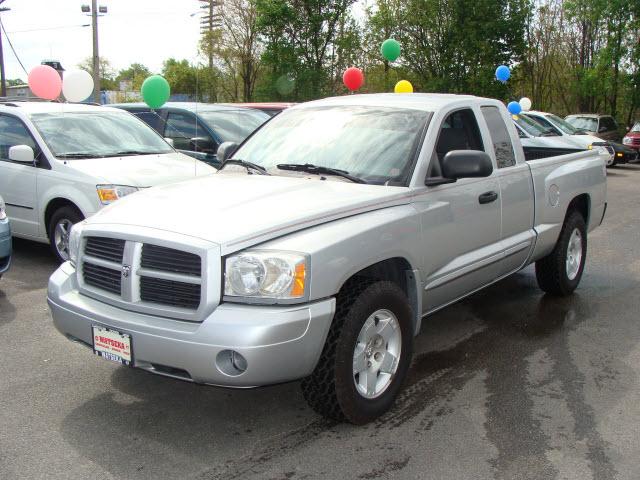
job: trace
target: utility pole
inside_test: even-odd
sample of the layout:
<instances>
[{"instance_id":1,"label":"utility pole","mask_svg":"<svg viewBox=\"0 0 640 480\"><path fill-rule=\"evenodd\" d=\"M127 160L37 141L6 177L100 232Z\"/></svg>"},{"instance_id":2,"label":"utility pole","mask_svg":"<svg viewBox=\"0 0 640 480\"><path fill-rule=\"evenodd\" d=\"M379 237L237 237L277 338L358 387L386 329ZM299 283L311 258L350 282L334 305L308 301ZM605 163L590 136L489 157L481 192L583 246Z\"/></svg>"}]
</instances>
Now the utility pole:
<instances>
[{"instance_id":1,"label":"utility pole","mask_svg":"<svg viewBox=\"0 0 640 480\"><path fill-rule=\"evenodd\" d=\"M222 7L222 0L198 0L201 4L200 8L203 15L201 18L201 34L204 38L207 45L207 50L209 66L209 70L213 69L213 64L214 56L213 52L214 34L215 30L220 29L222 26L221 12L219 11Z\"/></svg>"},{"instance_id":2,"label":"utility pole","mask_svg":"<svg viewBox=\"0 0 640 480\"><path fill-rule=\"evenodd\" d=\"M3 51L2 44L2 31L0 28L0 96L5 98L7 93L6 90L6 81L4 61ZM9 8L5 7L0 7L0 13L11 10ZM0 0L0 5L6 1L4 0Z\"/></svg>"},{"instance_id":3,"label":"utility pole","mask_svg":"<svg viewBox=\"0 0 640 480\"><path fill-rule=\"evenodd\" d=\"M90 13L92 20L93 53L92 60L93 58L93 65L94 97L94 102L100 103L101 86L100 85L100 64L98 38L98 20L99 14L103 14L107 13L107 7L102 5L98 7L97 0L92 0L91 6L87 5L82 5L80 10L84 13Z\"/></svg>"}]
</instances>

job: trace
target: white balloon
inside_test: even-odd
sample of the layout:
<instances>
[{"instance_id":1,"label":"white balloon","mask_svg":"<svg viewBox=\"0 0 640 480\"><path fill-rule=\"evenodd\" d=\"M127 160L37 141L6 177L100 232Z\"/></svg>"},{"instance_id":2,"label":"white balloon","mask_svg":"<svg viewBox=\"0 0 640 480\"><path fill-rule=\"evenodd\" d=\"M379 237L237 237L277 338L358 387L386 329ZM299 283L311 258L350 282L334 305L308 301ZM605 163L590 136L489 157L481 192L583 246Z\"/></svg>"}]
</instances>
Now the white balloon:
<instances>
[{"instance_id":1,"label":"white balloon","mask_svg":"<svg viewBox=\"0 0 640 480\"><path fill-rule=\"evenodd\" d=\"M85 100L92 94L94 87L93 77L87 72L83 70L73 70L65 73L63 80L62 90L63 94L67 101L74 102L80 102Z\"/></svg>"},{"instance_id":2,"label":"white balloon","mask_svg":"<svg viewBox=\"0 0 640 480\"><path fill-rule=\"evenodd\" d=\"M528 111L531 109L532 105L532 101L527 97L524 97L519 100L519 103L523 111Z\"/></svg>"}]
</instances>

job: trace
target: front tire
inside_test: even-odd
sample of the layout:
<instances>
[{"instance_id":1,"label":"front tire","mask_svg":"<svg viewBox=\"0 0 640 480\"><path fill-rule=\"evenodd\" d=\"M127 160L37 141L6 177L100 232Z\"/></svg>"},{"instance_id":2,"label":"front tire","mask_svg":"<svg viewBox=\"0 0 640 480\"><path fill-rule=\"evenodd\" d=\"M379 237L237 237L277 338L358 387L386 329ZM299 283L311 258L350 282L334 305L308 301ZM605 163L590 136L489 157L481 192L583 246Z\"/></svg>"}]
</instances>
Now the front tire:
<instances>
[{"instance_id":1,"label":"front tire","mask_svg":"<svg viewBox=\"0 0 640 480\"><path fill-rule=\"evenodd\" d=\"M538 285L544 291L552 295L565 296L570 295L577 287L580 282L584 269L587 251L587 232L585 220L579 212L574 210L569 213L562 228L560 236L554 249L550 254L536 262L535 267Z\"/></svg>"},{"instance_id":2,"label":"front tire","mask_svg":"<svg viewBox=\"0 0 640 480\"><path fill-rule=\"evenodd\" d=\"M316 412L326 417L356 424L365 424L384 414L392 405L406 376L411 360L413 341L412 312L405 294L395 283L384 281L369 283L353 283L344 287L338 297L335 316L319 361L311 376L303 380L302 388L305 399Z\"/></svg>"},{"instance_id":3,"label":"front tire","mask_svg":"<svg viewBox=\"0 0 640 480\"><path fill-rule=\"evenodd\" d=\"M49 223L48 227L50 247L54 255L61 264L69 259L68 238L71 228L75 224L85 219L78 209L72 206L65 206L56 210L51 217Z\"/></svg>"}]
</instances>

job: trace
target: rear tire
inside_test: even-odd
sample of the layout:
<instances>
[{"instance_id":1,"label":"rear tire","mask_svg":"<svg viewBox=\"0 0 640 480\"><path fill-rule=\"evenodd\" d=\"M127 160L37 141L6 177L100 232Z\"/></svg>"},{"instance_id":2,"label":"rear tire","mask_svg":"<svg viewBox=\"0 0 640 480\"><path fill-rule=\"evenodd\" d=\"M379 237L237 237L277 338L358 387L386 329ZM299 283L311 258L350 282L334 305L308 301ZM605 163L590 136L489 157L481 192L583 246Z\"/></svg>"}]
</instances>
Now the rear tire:
<instances>
[{"instance_id":1,"label":"rear tire","mask_svg":"<svg viewBox=\"0 0 640 480\"><path fill-rule=\"evenodd\" d=\"M411 360L413 341L412 312L405 294L396 284L386 281L369 283L365 280L346 285L338 296L335 316L318 363L313 373L302 382L302 389L305 399L316 412L331 419L359 424L365 424L384 414L392 405L406 376Z\"/></svg>"},{"instance_id":2,"label":"rear tire","mask_svg":"<svg viewBox=\"0 0 640 480\"><path fill-rule=\"evenodd\" d=\"M50 247L54 255L61 264L69 259L68 244L68 236L70 232L71 226L83 220L84 218L81 212L73 206L68 205L59 208L54 212L50 219L48 227Z\"/></svg>"},{"instance_id":3,"label":"rear tire","mask_svg":"<svg viewBox=\"0 0 640 480\"><path fill-rule=\"evenodd\" d=\"M570 295L577 287L580 282L584 269L587 251L587 233L585 220L579 212L574 210L568 214L556 245L550 254L536 262L535 266L537 282L542 290L552 295L565 296Z\"/></svg>"}]
</instances>

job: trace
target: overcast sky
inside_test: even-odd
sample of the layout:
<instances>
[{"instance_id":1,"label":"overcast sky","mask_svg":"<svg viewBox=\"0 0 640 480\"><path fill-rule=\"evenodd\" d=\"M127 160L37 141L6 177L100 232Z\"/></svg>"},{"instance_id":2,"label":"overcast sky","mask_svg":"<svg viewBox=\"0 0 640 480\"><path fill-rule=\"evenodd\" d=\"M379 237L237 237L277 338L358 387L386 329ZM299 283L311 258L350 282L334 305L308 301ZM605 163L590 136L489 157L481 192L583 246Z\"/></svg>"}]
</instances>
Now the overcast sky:
<instances>
[{"instance_id":1,"label":"overcast sky","mask_svg":"<svg viewBox=\"0 0 640 480\"><path fill-rule=\"evenodd\" d=\"M99 19L99 48L101 57L107 58L116 70L124 68L134 62L143 63L154 72L160 72L163 60L172 57L194 61L197 57L197 46L199 35L199 17L189 15L199 10L199 2L195 0L103 0L98 4L108 6L108 13ZM15 49L27 72L44 59L58 59L66 70L74 69L84 58L92 56L92 36L90 27L81 27L82 24L90 24L91 18L82 13L80 8L83 3L91 4L90 0L5 0L3 6L12 10L1 14L4 27ZM19 64L3 34L3 48L7 79L19 78L26 80L27 76Z\"/></svg>"}]
</instances>

